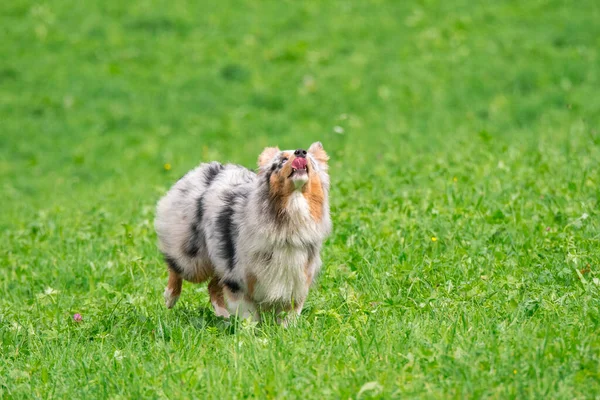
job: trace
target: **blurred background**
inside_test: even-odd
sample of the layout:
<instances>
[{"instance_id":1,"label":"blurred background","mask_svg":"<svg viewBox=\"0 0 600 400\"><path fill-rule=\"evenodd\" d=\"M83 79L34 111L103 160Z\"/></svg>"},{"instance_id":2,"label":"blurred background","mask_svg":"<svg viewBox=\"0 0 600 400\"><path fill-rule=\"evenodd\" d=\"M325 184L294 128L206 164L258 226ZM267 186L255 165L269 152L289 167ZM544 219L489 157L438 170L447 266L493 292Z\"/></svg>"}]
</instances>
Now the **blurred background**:
<instances>
[{"instance_id":1,"label":"blurred background","mask_svg":"<svg viewBox=\"0 0 600 400\"><path fill-rule=\"evenodd\" d=\"M174 179L201 161L217 159L252 166L262 147L270 145L296 149L320 139L331 154L333 165L344 166L346 175L364 166L371 170L383 159L399 163L406 158L423 157L423 153L483 139L510 136L511 140L535 140L584 120L581 130L589 132L597 122L600 109L598 53L600 32L598 4L589 1L576 8L570 2L549 0L521 2L424 1L298 2L288 1L261 3L244 1L201 2L171 1L33 2L17 0L1 4L0 111L1 128L0 167L6 206L12 213L29 205L80 201L82 196L118 196L123 202L135 195L155 196L152 187Z\"/></svg>"}]
</instances>

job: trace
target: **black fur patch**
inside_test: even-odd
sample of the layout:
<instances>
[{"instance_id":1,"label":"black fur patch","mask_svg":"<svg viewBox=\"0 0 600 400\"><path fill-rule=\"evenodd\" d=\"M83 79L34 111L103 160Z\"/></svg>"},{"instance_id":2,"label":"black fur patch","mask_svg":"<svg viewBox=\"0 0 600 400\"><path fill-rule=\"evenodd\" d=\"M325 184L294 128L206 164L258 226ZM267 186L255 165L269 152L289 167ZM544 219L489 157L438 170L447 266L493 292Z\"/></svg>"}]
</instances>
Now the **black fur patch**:
<instances>
[{"instance_id":1,"label":"black fur patch","mask_svg":"<svg viewBox=\"0 0 600 400\"><path fill-rule=\"evenodd\" d=\"M206 187L208 187L224 168L222 164L215 162L208 164L204 171L204 182Z\"/></svg>"},{"instance_id":2,"label":"black fur patch","mask_svg":"<svg viewBox=\"0 0 600 400\"><path fill-rule=\"evenodd\" d=\"M241 290L241 286L235 281L231 280L224 280L223 283L224 287L225 286L233 293L239 292Z\"/></svg>"},{"instance_id":3,"label":"black fur patch","mask_svg":"<svg viewBox=\"0 0 600 400\"><path fill-rule=\"evenodd\" d=\"M278 169L278 165L275 163L276 164L272 164L271 168L269 169L265 175L267 186L270 186L270 179L272 174Z\"/></svg>"},{"instance_id":4,"label":"black fur patch","mask_svg":"<svg viewBox=\"0 0 600 400\"><path fill-rule=\"evenodd\" d=\"M198 224L199 225L202 221L204 213L204 197L202 194L196 201L196 213L195 211L196 219L196 224Z\"/></svg>"},{"instance_id":5,"label":"black fur patch","mask_svg":"<svg viewBox=\"0 0 600 400\"><path fill-rule=\"evenodd\" d=\"M199 237L201 233L199 232L198 227L195 223L192 223L190 228L191 232L191 236L189 240L184 249L186 255L192 258L197 256L200 249L199 242Z\"/></svg>"},{"instance_id":6,"label":"black fur patch","mask_svg":"<svg viewBox=\"0 0 600 400\"><path fill-rule=\"evenodd\" d=\"M216 223L218 232L219 231L221 239L221 257L227 260L229 270L232 270L234 266L236 253L235 246L235 240L237 236L237 227L233 220L234 210L234 205L236 197L236 192L229 192L223 200L225 204L222 210L219 214Z\"/></svg>"},{"instance_id":7,"label":"black fur patch","mask_svg":"<svg viewBox=\"0 0 600 400\"><path fill-rule=\"evenodd\" d=\"M204 197L200 196L196 201L195 219L190 226L191 233L191 237L184 250L185 254L191 257L196 257L200 251L200 247L204 245L205 241L202 230L201 226L204 212Z\"/></svg>"},{"instance_id":8,"label":"black fur patch","mask_svg":"<svg viewBox=\"0 0 600 400\"><path fill-rule=\"evenodd\" d=\"M179 266L177 262L174 258L169 256L165 254L164 257L165 261L167 264L169 269L179 274L183 274L183 267Z\"/></svg>"}]
</instances>

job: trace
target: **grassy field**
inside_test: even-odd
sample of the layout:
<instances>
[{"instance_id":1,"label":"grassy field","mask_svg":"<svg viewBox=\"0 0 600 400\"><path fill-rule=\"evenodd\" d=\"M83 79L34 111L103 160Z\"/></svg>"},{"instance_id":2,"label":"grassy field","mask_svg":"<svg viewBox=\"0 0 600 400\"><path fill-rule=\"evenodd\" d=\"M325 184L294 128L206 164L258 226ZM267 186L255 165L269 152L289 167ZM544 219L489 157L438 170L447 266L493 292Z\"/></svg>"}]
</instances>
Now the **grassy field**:
<instances>
[{"instance_id":1,"label":"grassy field","mask_svg":"<svg viewBox=\"0 0 600 400\"><path fill-rule=\"evenodd\" d=\"M12 0L0 3L0 398L417 398L600 398L600 2L543 0L523 1L229 1L209 2L159 1L35 2ZM177 308L166 310L161 296L168 275L156 245L153 223L155 203L173 182L201 161L233 161L252 168L263 146L304 147L320 139L331 156L333 234L323 248L324 268L296 328L222 321L214 316L204 287L187 284Z\"/></svg>"}]
</instances>

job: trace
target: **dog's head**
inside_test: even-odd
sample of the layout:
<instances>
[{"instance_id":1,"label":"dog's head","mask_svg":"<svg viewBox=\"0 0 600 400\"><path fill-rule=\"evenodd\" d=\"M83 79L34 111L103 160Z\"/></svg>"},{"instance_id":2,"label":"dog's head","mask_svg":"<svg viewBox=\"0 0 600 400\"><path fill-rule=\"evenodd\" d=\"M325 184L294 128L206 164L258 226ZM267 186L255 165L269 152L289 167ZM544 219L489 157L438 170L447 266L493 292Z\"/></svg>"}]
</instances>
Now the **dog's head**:
<instances>
[{"instance_id":1,"label":"dog's head","mask_svg":"<svg viewBox=\"0 0 600 400\"><path fill-rule=\"evenodd\" d=\"M269 194L271 198L279 203L280 208L285 208L288 198L296 191L301 192L308 201L312 216L318 220L322 217L323 205L327 199L329 189L328 162L329 158L320 142L315 142L306 150L302 149L281 151L276 147L266 148L258 158L259 174L265 177L266 183L269 187Z\"/></svg>"}]
</instances>

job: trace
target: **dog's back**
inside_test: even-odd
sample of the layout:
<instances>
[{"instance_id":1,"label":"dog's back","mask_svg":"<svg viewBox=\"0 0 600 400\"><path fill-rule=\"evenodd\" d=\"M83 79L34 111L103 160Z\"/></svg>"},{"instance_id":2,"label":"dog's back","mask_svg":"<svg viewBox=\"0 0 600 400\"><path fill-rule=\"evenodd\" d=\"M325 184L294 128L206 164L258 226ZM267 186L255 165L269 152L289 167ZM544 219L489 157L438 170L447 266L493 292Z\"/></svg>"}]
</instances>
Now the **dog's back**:
<instances>
[{"instance_id":1,"label":"dog's back","mask_svg":"<svg viewBox=\"0 0 600 400\"><path fill-rule=\"evenodd\" d=\"M232 193L251 190L249 186L256 178L256 173L237 165L222 165L218 161L201 165L188 173L178 181L158 203L155 222L160 248L170 268L179 273L184 279L196 282L204 281L213 274L214 264L212 260L219 257L216 249L211 249L209 254L206 234L215 232L215 225L219 223L219 216L226 212L232 201Z\"/></svg>"}]
</instances>

